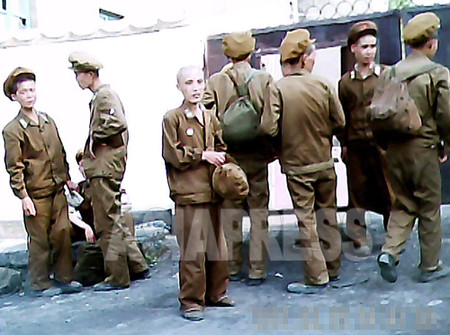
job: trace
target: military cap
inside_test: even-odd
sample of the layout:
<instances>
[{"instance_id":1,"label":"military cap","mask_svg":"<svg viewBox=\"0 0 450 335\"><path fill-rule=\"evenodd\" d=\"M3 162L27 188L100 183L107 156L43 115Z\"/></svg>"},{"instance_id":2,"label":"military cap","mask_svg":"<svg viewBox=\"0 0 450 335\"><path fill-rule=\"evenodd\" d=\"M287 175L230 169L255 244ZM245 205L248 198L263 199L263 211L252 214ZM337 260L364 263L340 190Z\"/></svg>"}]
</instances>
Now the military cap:
<instances>
[{"instance_id":1,"label":"military cap","mask_svg":"<svg viewBox=\"0 0 450 335\"><path fill-rule=\"evenodd\" d=\"M36 77L33 71L26 68L21 67L17 67L9 74L5 81L3 85L4 94L11 100L13 100L11 96L11 94L15 93L16 92L12 92L14 84L15 84L19 76L23 75L27 75L31 77L35 81Z\"/></svg>"},{"instance_id":2,"label":"military cap","mask_svg":"<svg viewBox=\"0 0 450 335\"><path fill-rule=\"evenodd\" d=\"M76 51L71 53L68 58L69 62L73 65L68 69L78 72L96 71L103 68L103 66L101 62L100 62L95 58L91 55L84 52L80 52Z\"/></svg>"},{"instance_id":3,"label":"military cap","mask_svg":"<svg viewBox=\"0 0 450 335\"><path fill-rule=\"evenodd\" d=\"M248 32L237 32L229 34L223 37L222 46L223 52L227 57L236 59L240 57L251 53L255 49L256 41L251 32L247 31Z\"/></svg>"},{"instance_id":4,"label":"military cap","mask_svg":"<svg viewBox=\"0 0 450 335\"><path fill-rule=\"evenodd\" d=\"M230 200L241 200L245 199L248 195L249 191L249 187L248 183L247 178L243 170L237 165L233 163L229 162L215 168L212 178L212 183L214 191L220 196L225 199Z\"/></svg>"},{"instance_id":5,"label":"military cap","mask_svg":"<svg viewBox=\"0 0 450 335\"><path fill-rule=\"evenodd\" d=\"M439 17L435 14L431 12L425 12L417 15L410 19L404 29L403 36L404 42L409 45L418 43L423 42L434 36L440 27L440 21Z\"/></svg>"},{"instance_id":6,"label":"military cap","mask_svg":"<svg viewBox=\"0 0 450 335\"><path fill-rule=\"evenodd\" d=\"M299 29L292 31L288 32L284 38L280 46L281 61L283 62L289 59L293 59L298 57L304 53L309 47L309 46L315 42L315 39L310 40L310 34L308 30L304 29Z\"/></svg>"},{"instance_id":7,"label":"military cap","mask_svg":"<svg viewBox=\"0 0 450 335\"><path fill-rule=\"evenodd\" d=\"M362 37L366 35L372 35L376 37L377 35L378 30L377 26L374 22L370 21L362 21L354 24L350 29L348 34L347 45L350 46L355 43Z\"/></svg>"}]
</instances>

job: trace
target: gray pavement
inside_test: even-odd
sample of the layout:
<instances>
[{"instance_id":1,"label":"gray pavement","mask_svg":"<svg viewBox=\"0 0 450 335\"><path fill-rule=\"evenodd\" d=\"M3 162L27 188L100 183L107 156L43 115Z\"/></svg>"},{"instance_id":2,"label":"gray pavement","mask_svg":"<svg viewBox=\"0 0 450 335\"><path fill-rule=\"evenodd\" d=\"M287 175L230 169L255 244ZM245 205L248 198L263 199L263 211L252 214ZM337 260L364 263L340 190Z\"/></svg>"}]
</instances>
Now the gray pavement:
<instances>
[{"instance_id":1,"label":"gray pavement","mask_svg":"<svg viewBox=\"0 0 450 335\"><path fill-rule=\"evenodd\" d=\"M18 294L0 297L0 335L41 334L164 334L200 334L209 331L215 334L263 333L290 334L298 333L305 334L449 334L450 321L447 317L450 310L450 278L424 284L416 282L419 251L416 230L412 235L398 269L399 277L397 283L389 284L379 277L376 257L385 238L380 217L371 214L369 222L369 230L374 242L372 255L364 259L343 256L342 281L358 277L369 277L368 282L340 289L328 288L315 295L299 295L288 293L285 288L288 283L302 278L301 265L295 255L299 253L293 248L291 242L298 235L295 223L291 217L272 217L270 222L272 254L276 260L271 260L268 279L261 287L249 287L243 282L232 282L229 286L229 295L236 301L236 308L207 308L203 322L189 322L180 317L177 298L178 282L177 248L174 237L170 237L171 252L153 268L153 275L150 280L134 282L129 289L113 292L94 292L91 287L78 294L57 296L52 298L34 298ZM449 245L450 237L450 209L443 207L443 242L442 261L450 265Z\"/></svg>"}]
</instances>

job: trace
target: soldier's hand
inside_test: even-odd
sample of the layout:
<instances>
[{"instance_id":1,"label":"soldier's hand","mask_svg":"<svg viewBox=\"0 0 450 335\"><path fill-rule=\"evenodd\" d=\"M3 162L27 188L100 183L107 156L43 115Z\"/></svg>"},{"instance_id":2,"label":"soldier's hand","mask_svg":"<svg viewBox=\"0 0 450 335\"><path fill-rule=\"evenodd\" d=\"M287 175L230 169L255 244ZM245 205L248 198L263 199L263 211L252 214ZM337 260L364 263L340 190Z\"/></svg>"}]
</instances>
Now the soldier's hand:
<instances>
[{"instance_id":1,"label":"soldier's hand","mask_svg":"<svg viewBox=\"0 0 450 335\"><path fill-rule=\"evenodd\" d=\"M96 239L93 231L91 227L89 226L88 225L85 229L85 233L86 241L90 243L95 243L96 241Z\"/></svg>"},{"instance_id":2,"label":"soldier's hand","mask_svg":"<svg viewBox=\"0 0 450 335\"><path fill-rule=\"evenodd\" d=\"M202 159L216 166L220 166L224 164L226 159L225 156L225 152L218 152L214 151L210 150L212 151L204 151L202 154Z\"/></svg>"},{"instance_id":3,"label":"soldier's hand","mask_svg":"<svg viewBox=\"0 0 450 335\"><path fill-rule=\"evenodd\" d=\"M66 183L68 187L71 192L76 191L77 191L78 187L78 185L70 180L69 179Z\"/></svg>"},{"instance_id":4,"label":"soldier's hand","mask_svg":"<svg viewBox=\"0 0 450 335\"><path fill-rule=\"evenodd\" d=\"M30 197L27 196L26 198L22 199L22 207L24 212L26 216L35 216L36 214L36 210L33 202Z\"/></svg>"}]
</instances>

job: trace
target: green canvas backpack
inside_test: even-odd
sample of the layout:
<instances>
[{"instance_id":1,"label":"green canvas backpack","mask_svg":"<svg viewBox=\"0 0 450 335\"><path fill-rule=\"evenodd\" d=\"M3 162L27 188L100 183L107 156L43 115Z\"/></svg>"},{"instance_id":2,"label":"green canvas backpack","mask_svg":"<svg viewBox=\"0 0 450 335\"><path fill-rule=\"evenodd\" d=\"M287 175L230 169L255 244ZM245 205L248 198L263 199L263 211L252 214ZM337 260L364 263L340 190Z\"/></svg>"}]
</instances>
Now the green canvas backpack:
<instances>
[{"instance_id":1,"label":"green canvas backpack","mask_svg":"<svg viewBox=\"0 0 450 335\"><path fill-rule=\"evenodd\" d=\"M384 85L379 85L375 91L369 110L370 125L374 134L379 133L390 135L392 138L406 136L417 135L423 123L420 113L413 99L410 97L407 84L416 77L437 67L437 64L432 63L418 69L409 75L401 77L396 75L396 66L392 67L389 74L389 81Z\"/></svg>"},{"instance_id":2,"label":"green canvas backpack","mask_svg":"<svg viewBox=\"0 0 450 335\"><path fill-rule=\"evenodd\" d=\"M233 102L230 105L225 111L221 121L221 124L223 132L223 138L226 143L236 144L248 142L260 136L260 114L255 107L250 99L248 87L248 84L256 73L259 71L253 70L243 84L239 85L229 72L225 72L232 81L239 97Z\"/></svg>"}]
</instances>

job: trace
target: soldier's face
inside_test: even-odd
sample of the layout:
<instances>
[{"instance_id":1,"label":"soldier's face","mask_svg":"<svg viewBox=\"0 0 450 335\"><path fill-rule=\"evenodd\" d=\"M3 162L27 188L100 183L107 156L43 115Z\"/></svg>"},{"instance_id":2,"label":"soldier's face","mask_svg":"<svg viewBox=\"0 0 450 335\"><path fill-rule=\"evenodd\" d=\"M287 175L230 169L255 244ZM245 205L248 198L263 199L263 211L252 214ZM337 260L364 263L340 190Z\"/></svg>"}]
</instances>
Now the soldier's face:
<instances>
[{"instance_id":1,"label":"soldier's face","mask_svg":"<svg viewBox=\"0 0 450 335\"><path fill-rule=\"evenodd\" d=\"M369 35L365 35L360 38L356 43L351 46L351 50L355 57L358 63L363 64L370 64L374 62L377 50L377 44L376 46L377 40L375 36Z\"/></svg>"},{"instance_id":2,"label":"soldier's face","mask_svg":"<svg viewBox=\"0 0 450 335\"><path fill-rule=\"evenodd\" d=\"M202 99L205 88L205 83L203 73L200 68L193 67L189 67L184 69L179 79L177 86L182 93L185 99L189 103L194 104L199 103Z\"/></svg>"},{"instance_id":3,"label":"soldier's face","mask_svg":"<svg viewBox=\"0 0 450 335\"><path fill-rule=\"evenodd\" d=\"M92 81L93 75L92 77L92 72L80 72L78 71L74 73L79 86L84 90L84 89L88 88Z\"/></svg>"},{"instance_id":4,"label":"soldier's face","mask_svg":"<svg viewBox=\"0 0 450 335\"><path fill-rule=\"evenodd\" d=\"M36 101L35 82L32 80L27 80L21 82L17 84L17 90L15 94L11 94L11 96L14 100L19 102L21 106L25 108L30 109L34 107Z\"/></svg>"}]
</instances>

